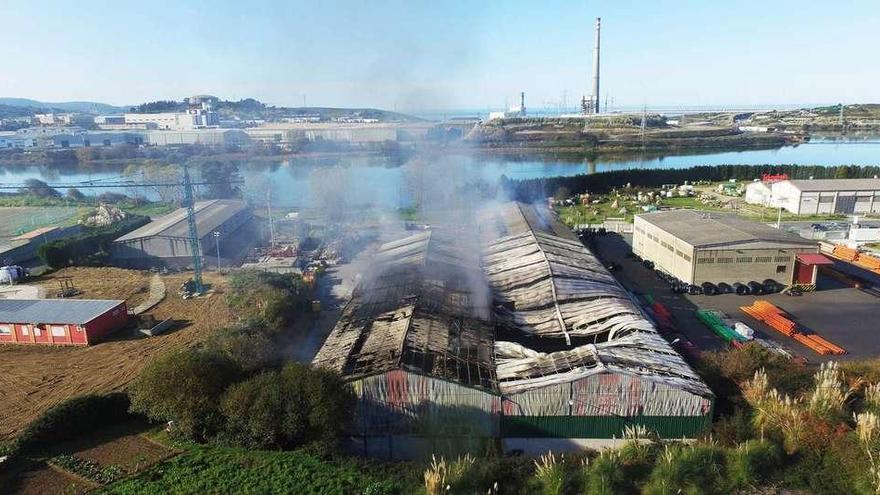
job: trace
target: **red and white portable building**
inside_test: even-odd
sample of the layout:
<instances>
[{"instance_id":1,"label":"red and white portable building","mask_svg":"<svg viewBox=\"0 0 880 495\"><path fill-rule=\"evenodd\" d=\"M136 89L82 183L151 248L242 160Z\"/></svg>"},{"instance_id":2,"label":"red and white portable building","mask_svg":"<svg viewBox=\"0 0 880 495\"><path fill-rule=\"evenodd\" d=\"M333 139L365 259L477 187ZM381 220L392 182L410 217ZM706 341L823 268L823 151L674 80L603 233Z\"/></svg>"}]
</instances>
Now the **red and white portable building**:
<instances>
[{"instance_id":1,"label":"red and white portable building","mask_svg":"<svg viewBox=\"0 0 880 495\"><path fill-rule=\"evenodd\" d=\"M66 345L89 345L126 325L129 317L125 301L118 300L46 299L0 299L0 343Z\"/></svg>"}]
</instances>

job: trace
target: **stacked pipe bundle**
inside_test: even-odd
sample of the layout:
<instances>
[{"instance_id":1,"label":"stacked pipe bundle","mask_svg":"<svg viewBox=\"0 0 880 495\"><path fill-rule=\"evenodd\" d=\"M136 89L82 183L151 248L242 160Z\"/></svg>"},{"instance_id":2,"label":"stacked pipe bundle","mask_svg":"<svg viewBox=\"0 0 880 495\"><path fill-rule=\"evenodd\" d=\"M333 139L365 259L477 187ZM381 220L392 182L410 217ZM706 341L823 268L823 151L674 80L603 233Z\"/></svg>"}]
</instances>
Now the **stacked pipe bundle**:
<instances>
[{"instance_id":1,"label":"stacked pipe bundle","mask_svg":"<svg viewBox=\"0 0 880 495\"><path fill-rule=\"evenodd\" d=\"M740 334L724 323L720 316L715 312L711 310L697 310L696 317L726 342L735 345L740 342L744 342L749 339Z\"/></svg>"},{"instance_id":2,"label":"stacked pipe bundle","mask_svg":"<svg viewBox=\"0 0 880 495\"><path fill-rule=\"evenodd\" d=\"M796 340L821 355L839 355L847 353L844 349L814 333L808 334L803 333L795 322L791 320L784 311L765 300L758 300L750 306L741 306L741 310L750 316L765 323L772 328Z\"/></svg>"},{"instance_id":3,"label":"stacked pipe bundle","mask_svg":"<svg viewBox=\"0 0 880 495\"><path fill-rule=\"evenodd\" d=\"M673 329L672 316L669 310L662 303L655 301L651 306L651 310L652 310L656 318L659 327L663 329Z\"/></svg>"},{"instance_id":4,"label":"stacked pipe bundle","mask_svg":"<svg viewBox=\"0 0 880 495\"><path fill-rule=\"evenodd\" d=\"M868 270L876 273L880 273L880 258L867 253L860 252L856 249L850 248L844 245L838 244L833 249L831 255L836 258L849 262Z\"/></svg>"},{"instance_id":5,"label":"stacked pipe bundle","mask_svg":"<svg viewBox=\"0 0 880 495\"><path fill-rule=\"evenodd\" d=\"M833 250L833 255L838 258L848 261L855 261L859 254L857 250L848 247L843 245L836 245Z\"/></svg>"}]
</instances>

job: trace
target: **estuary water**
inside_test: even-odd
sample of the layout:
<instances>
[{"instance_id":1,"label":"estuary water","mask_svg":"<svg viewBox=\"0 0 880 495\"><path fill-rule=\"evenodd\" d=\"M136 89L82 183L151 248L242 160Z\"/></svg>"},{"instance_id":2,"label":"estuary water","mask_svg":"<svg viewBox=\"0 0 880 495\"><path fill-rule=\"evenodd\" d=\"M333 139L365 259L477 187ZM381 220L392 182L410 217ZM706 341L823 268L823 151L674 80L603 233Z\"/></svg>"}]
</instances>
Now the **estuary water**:
<instances>
[{"instance_id":1,"label":"estuary water","mask_svg":"<svg viewBox=\"0 0 880 495\"><path fill-rule=\"evenodd\" d=\"M703 165L740 164L792 164L829 166L844 165L880 165L880 139L874 137L838 139L817 137L809 143L769 150L756 150L683 155L651 156L630 155L622 158L602 158L595 160L575 160L567 158L473 154L418 156L402 162L382 157L363 155L344 155L324 157L304 157L272 162L242 162L240 166L246 196L263 197L270 188L273 205L293 208L313 205L324 196L342 191L348 204L378 204L384 206L407 206L415 189L446 181L494 183L502 176L517 179L573 175L634 168L684 168ZM122 179L122 168L104 167L98 169L81 167L57 168L34 166L0 167L0 185L15 185L33 177L54 184L102 183ZM97 194L108 191L132 194L133 188L82 188L85 194ZM139 189L134 193L158 200L158 193L147 188Z\"/></svg>"}]
</instances>

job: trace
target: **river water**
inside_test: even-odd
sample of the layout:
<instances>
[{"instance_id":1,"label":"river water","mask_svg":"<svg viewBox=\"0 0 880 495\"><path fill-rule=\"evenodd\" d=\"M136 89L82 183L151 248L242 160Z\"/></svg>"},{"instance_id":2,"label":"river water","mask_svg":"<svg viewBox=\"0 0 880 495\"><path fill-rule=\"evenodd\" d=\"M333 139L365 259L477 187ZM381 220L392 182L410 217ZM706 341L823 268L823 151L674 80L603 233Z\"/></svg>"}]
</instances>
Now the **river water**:
<instances>
[{"instance_id":1,"label":"river water","mask_svg":"<svg viewBox=\"0 0 880 495\"><path fill-rule=\"evenodd\" d=\"M840 140L820 137L806 144L770 150L757 150L676 156L631 156L624 158L589 161L560 158L517 157L486 155L452 155L415 158L403 163L376 156L345 155L319 158L307 157L274 162L241 163L241 171L245 181L244 192L251 197L264 197L267 189L271 188L272 204L281 207L304 207L313 205L325 195L343 193L348 204L377 204L385 206L406 206L412 199L413 184L429 187L442 183L459 181L494 183L502 176L517 179L573 175L631 168L683 168L702 165L739 164L792 164L829 166L844 165L880 165L880 138ZM19 184L32 177L54 184L73 184L91 181L111 181L121 177L121 168L107 168L93 169L78 167L68 169L29 166L25 167L0 167L0 185ZM132 194L132 189L113 188L84 190L87 195L108 191ZM155 191L140 189L135 193L154 199L158 197ZM430 175L420 172L422 168L432 168Z\"/></svg>"}]
</instances>

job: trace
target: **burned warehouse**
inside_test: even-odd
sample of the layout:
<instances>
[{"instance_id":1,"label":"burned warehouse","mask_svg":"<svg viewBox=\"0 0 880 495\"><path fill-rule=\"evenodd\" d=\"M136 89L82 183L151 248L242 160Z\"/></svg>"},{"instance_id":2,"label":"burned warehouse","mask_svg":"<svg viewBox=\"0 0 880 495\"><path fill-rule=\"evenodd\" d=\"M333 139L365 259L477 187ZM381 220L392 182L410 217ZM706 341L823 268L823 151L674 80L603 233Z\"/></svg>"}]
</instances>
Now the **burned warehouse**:
<instances>
[{"instance_id":1,"label":"burned warehouse","mask_svg":"<svg viewBox=\"0 0 880 495\"><path fill-rule=\"evenodd\" d=\"M356 449L369 456L396 458L416 457L431 452L452 453L476 449L497 441L505 451L540 452L602 446L622 437L627 426L642 425L665 438L695 437L710 424L714 396L697 375L666 342L625 291L590 252L550 214L529 205L509 203L480 215L478 235L468 235L441 227L383 245L313 364L338 371L359 397L353 434Z\"/></svg>"}]
</instances>

